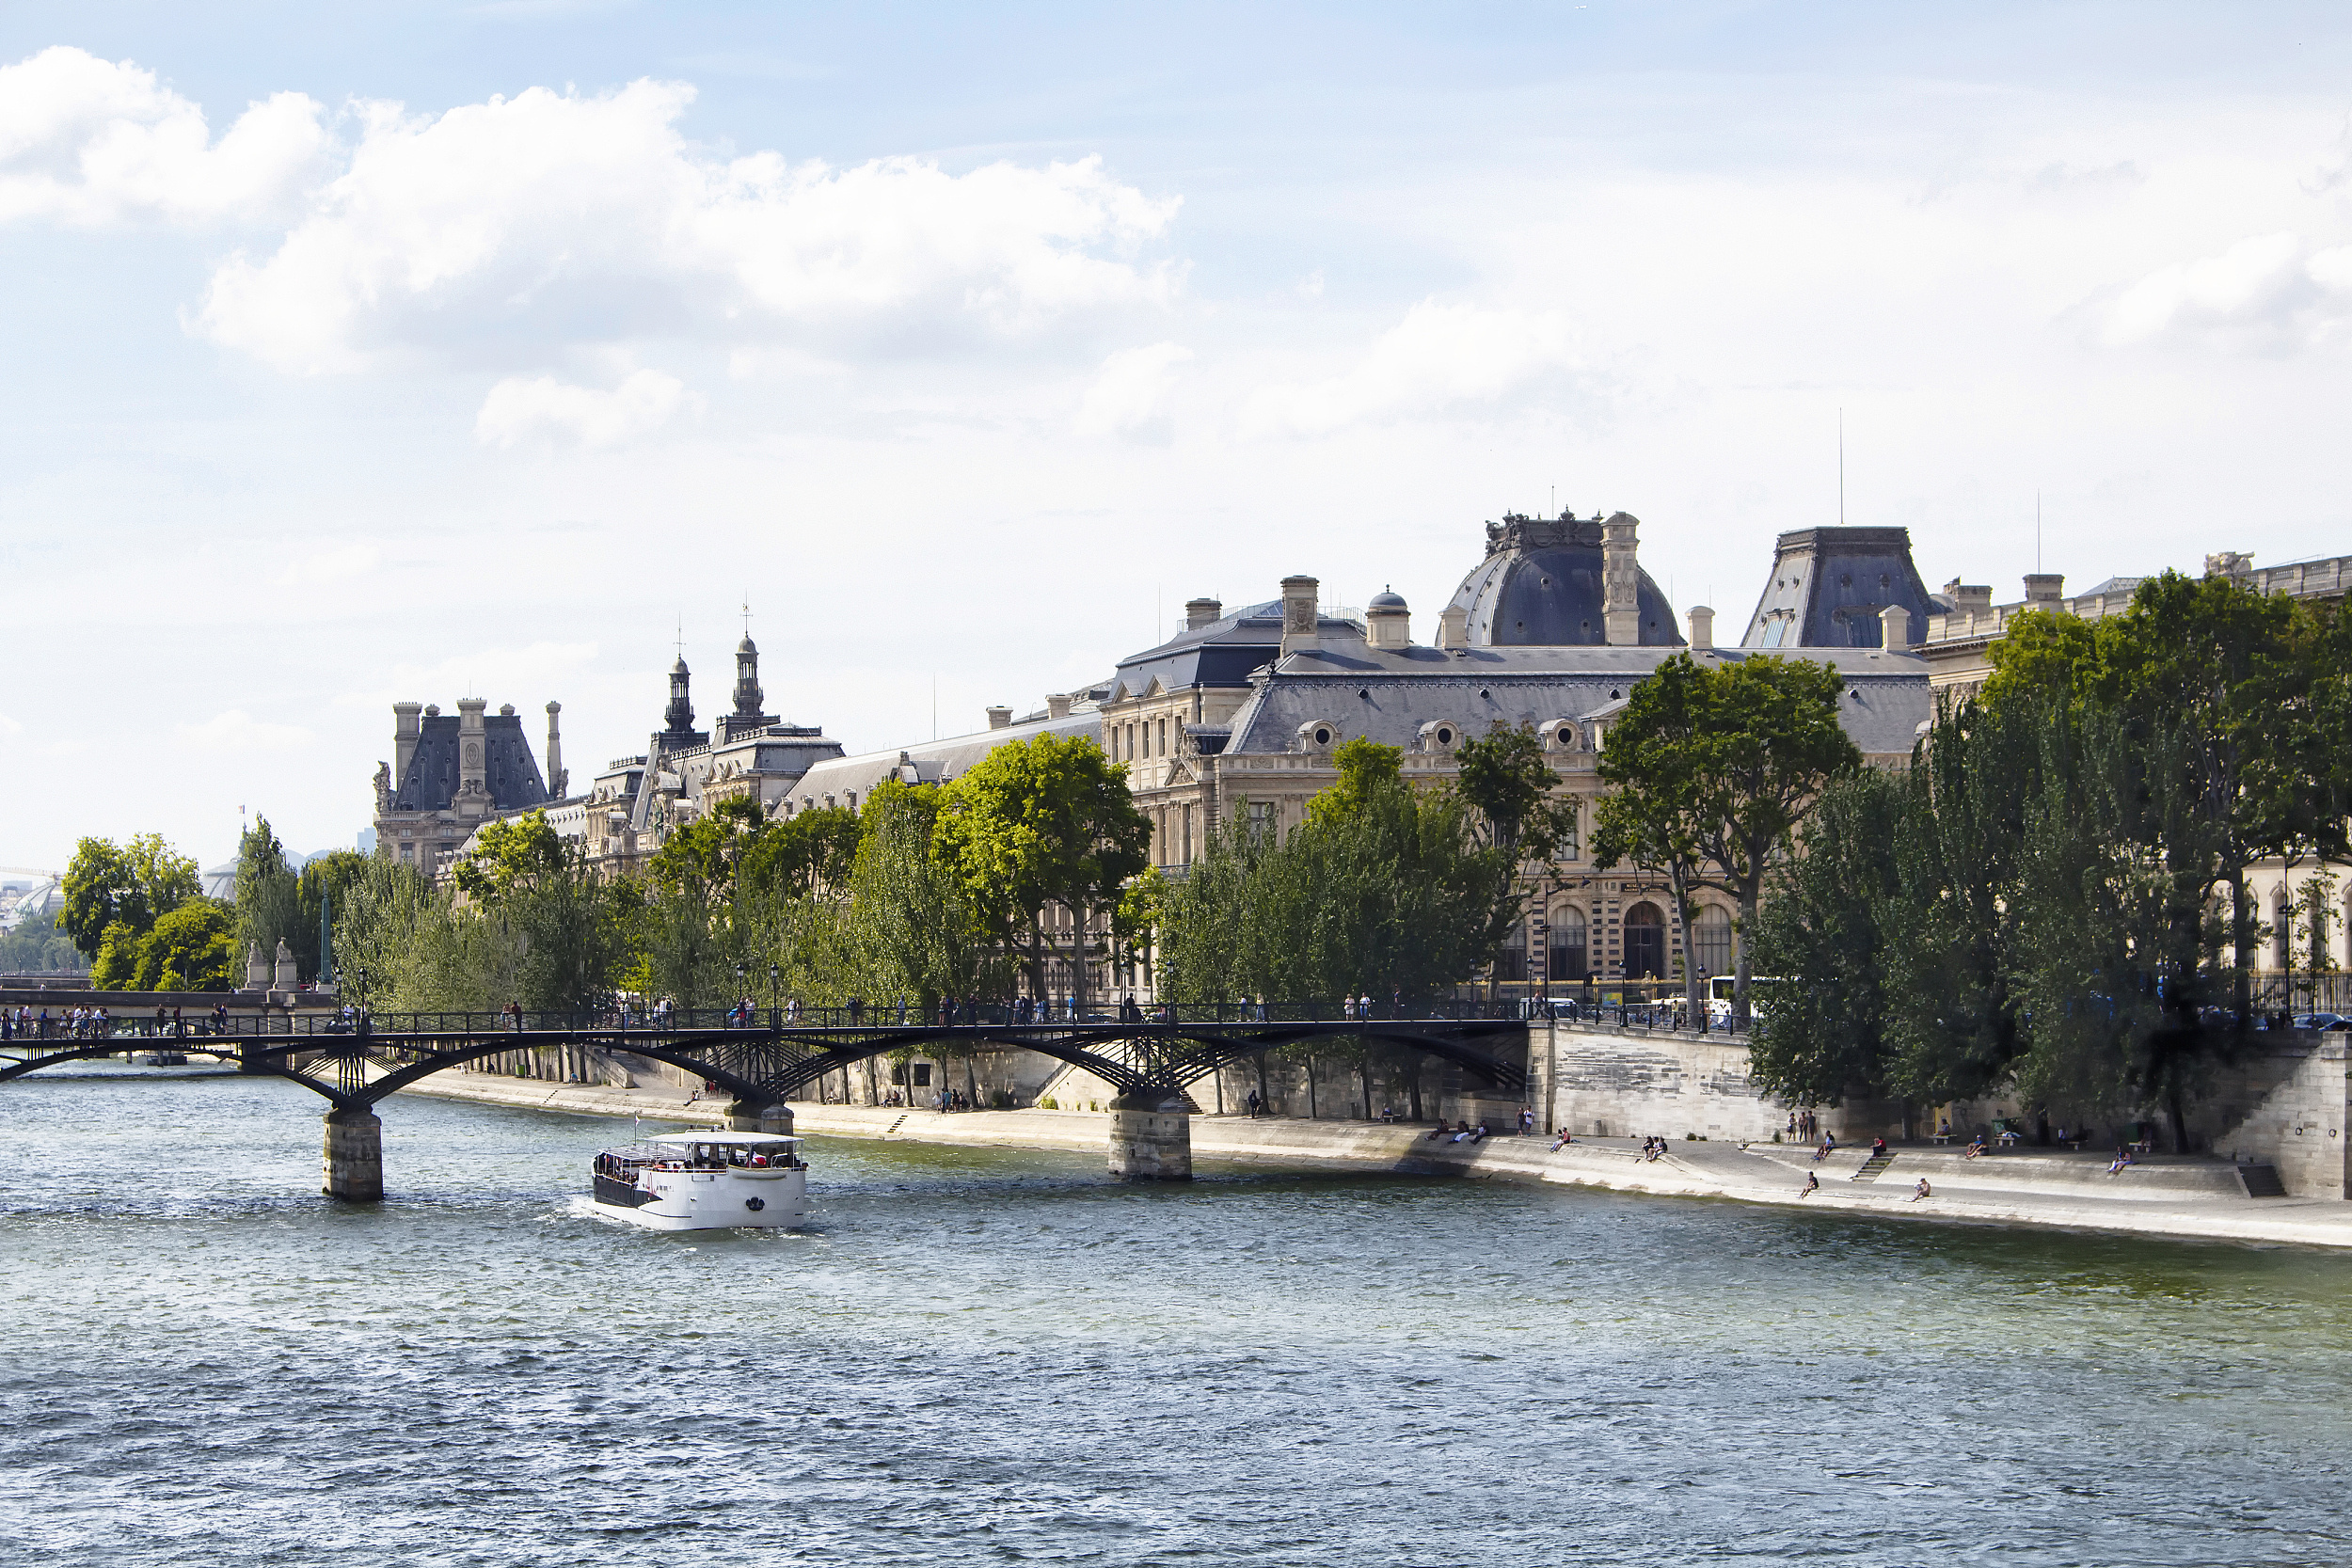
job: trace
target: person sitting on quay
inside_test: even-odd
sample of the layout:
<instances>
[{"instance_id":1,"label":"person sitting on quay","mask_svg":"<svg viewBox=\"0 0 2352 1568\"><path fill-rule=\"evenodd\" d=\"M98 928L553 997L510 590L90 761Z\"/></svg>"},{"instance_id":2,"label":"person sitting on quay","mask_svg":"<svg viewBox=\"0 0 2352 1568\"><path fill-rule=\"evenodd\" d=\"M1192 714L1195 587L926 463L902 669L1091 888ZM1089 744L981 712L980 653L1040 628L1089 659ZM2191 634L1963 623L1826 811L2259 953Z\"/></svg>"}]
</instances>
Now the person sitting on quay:
<instances>
[{"instance_id":1,"label":"person sitting on quay","mask_svg":"<svg viewBox=\"0 0 2352 1568\"><path fill-rule=\"evenodd\" d=\"M1800 1197L1809 1197L1814 1193L1819 1190L1820 1184L1817 1173L1807 1172L1805 1184L1800 1191Z\"/></svg>"},{"instance_id":2,"label":"person sitting on quay","mask_svg":"<svg viewBox=\"0 0 2352 1568\"><path fill-rule=\"evenodd\" d=\"M1876 1158L1886 1156L1888 1150L1888 1147L1884 1136L1881 1135L1874 1138L1871 1149L1871 1157Z\"/></svg>"},{"instance_id":3,"label":"person sitting on quay","mask_svg":"<svg viewBox=\"0 0 2352 1568\"><path fill-rule=\"evenodd\" d=\"M2132 1151L2128 1145L2120 1144L2108 1169L2108 1175L2116 1174L2132 1165L2135 1162Z\"/></svg>"},{"instance_id":4,"label":"person sitting on quay","mask_svg":"<svg viewBox=\"0 0 2352 1568\"><path fill-rule=\"evenodd\" d=\"M1559 1129L1555 1142L1551 1147L1550 1152L1558 1152L1560 1148L1572 1143L1573 1137L1568 1128L1564 1125Z\"/></svg>"},{"instance_id":5,"label":"person sitting on quay","mask_svg":"<svg viewBox=\"0 0 2352 1568\"><path fill-rule=\"evenodd\" d=\"M1446 1125L1440 1117L1427 1137L1427 1141L1440 1141L1449 1137L1450 1133Z\"/></svg>"},{"instance_id":6,"label":"person sitting on quay","mask_svg":"<svg viewBox=\"0 0 2352 1568\"><path fill-rule=\"evenodd\" d=\"M1972 1160L1986 1154L1989 1150L1983 1135L1979 1132L1963 1151L1963 1158Z\"/></svg>"},{"instance_id":7,"label":"person sitting on quay","mask_svg":"<svg viewBox=\"0 0 2352 1568\"><path fill-rule=\"evenodd\" d=\"M1915 1202L1928 1198L1932 1196L1929 1180L1923 1176L1918 1181L1911 1201Z\"/></svg>"}]
</instances>

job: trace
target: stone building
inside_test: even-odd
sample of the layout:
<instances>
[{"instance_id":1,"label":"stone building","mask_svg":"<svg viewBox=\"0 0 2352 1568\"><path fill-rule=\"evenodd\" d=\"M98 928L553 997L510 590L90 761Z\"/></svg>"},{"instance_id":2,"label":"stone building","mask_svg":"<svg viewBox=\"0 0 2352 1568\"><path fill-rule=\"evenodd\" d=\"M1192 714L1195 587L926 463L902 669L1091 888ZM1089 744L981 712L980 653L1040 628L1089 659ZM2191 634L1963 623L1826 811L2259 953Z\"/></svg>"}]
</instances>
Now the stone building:
<instances>
[{"instance_id":1,"label":"stone building","mask_svg":"<svg viewBox=\"0 0 2352 1568\"><path fill-rule=\"evenodd\" d=\"M583 803L581 830L591 862L609 874L640 872L671 832L731 796L749 796L773 816L792 787L815 764L842 755L842 748L818 728L784 723L766 712L757 669L758 649L747 634L737 647L733 710L718 718L715 732L695 729L689 668L681 655L671 669L662 728L652 733L644 752L614 759L596 780Z\"/></svg>"},{"instance_id":2,"label":"stone building","mask_svg":"<svg viewBox=\"0 0 2352 1568\"><path fill-rule=\"evenodd\" d=\"M1440 611L1434 643L1413 642L1408 605L1393 592L1375 596L1361 622L1320 615L1314 578L1284 578L1280 599L1221 617L1214 601L1195 601L1184 632L1120 664L1102 709L1104 747L1128 767L1137 803L1154 821L1153 858L1168 875L1183 876L1213 825L1238 812L1275 832L1302 822L1308 799L1338 779L1331 752L1359 736L1401 748L1407 780L1435 782L1454 776L1459 745L1501 726L1529 725L1539 736L1576 815L1555 863L1527 868L1525 922L1509 938L1493 977L1499 986L1534 990L1592 980L1677 979L1687 960L1709 975L1731 969L1733 907L1719 895L1700 894L1697 916L1687 932L1661 879L1621 865L1602 874L1586 850L1607 726L1635 685L1674 654L1728 662L1760 656L1762 649L1716 647L1709 608L1692 608L1687 643L1637 557L1638 521L1623 512L1606 519L1511 517L1488 526L1487 551ZM1843 721L1867 758L1883 765L1906 761L1928 709L1926 669L1910 648L1909 613L1899 598L1879 606L1878 637L1861 641L1857 608L1826 622L1851 640L1804 653L1840 670L1848 686ZM1909 571L1908 535L1890 529L1869 543Z\"/></svg>"},{"instance_id":3,"label":"stone building","mask_svg":"<svg viewBox=\"0 0 2352 1568\"><path fill-rule=\"evenodd\" d=\"M567 778L561 760L558 702L548 703L547 775L543 777L513 705L488 715L486 699L465 698L454 716L441 714L437 705L395 703L394 759L379 765L374 781L376 853L433 874L442 870L484 823L560 802Z\"/></svg>"},{"instance_id":4,"label":"stone building","mask_svg":"<svg viewBox=\"0 0 2352 1568\"><path fill-rule=\"evenodd\" d=\"M2344 976L2352 967L2352 868L2311 863L2293 867L2272 860L2249 868L2249 884L2257 917L2266 928L2260 967L2277 982L2299 974L2309 978L2306 986L2274 984L2269 992L2296 1011L2308 1003L2329 1010L2352 1011L2352 987ZM2094 621L2128 610L2141 577L2110 577L2082 594L2068 596L2057 573L2026 575L2023 600L1995 606L1990 586L1947 583L1944 610L1930 616L1920 650L1935 697L1958 701L1979 691L1991 672L1991 650L2024 612L2047 610ZM2226 576L2257 592L2340 605L2352 588L2352 555L2317 558L2260 569L2245 552L2222 551L2204 557L2204 576ZM2314 950L2328 961L2314 965Z\"/></svg>"}]
</instances>

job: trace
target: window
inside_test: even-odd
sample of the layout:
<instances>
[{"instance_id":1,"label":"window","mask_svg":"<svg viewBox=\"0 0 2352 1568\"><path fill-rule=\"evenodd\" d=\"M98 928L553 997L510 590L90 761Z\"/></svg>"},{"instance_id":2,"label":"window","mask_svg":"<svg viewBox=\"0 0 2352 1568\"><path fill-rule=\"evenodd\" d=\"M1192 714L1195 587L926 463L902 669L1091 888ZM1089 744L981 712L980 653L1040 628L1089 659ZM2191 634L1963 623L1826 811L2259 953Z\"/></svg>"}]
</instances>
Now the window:
<instances>
[{"instance_id":1,"label":"window","mask_svg":"<svg viewBox=\"0 0 2352 1568\"><path fill-rule=\"evenodd\" d=\"M1590 975L1587 918L1582 911L1573 905L1561 907L1554 914L1550 929L1549 979L1556 983L1580 983Z\"/></svg>"},{"instance_id":2,"label":"window","mask_svg":"<svg viewBox=\"0 0 2352 1568\"><path fill-rule=\"evenodd\" d=\"M1527 977L1527 934L1525 923L1521 921L1514 924L1504 940L1494 965L1494 978L1499 981L1509 982L1524 981Z\"/></svg>"},{"instance_id":3,"label":"window","mask_svg":"<svg viewBox=\"0 0 2352 1568\"><path fill-rule=\"evenodd\" d=\"M1624 915L1624 977L1629 979L1665 979L1666 933L1663 913L1653 902L1635 903Z\"/></svg>"},{"instance_id":4,"label":"window","mask_svg":"<svg viewBox=\"0 0 2352 1568\"><path fill-rule=\"evenodd\" d=\"M1164 757L1168 754L1168 721L1164 716L1159 721L1158 754Z\"/></svg>"},{"instance_id":5,"label":"window","mask_svg":"<svg viewBox=\"0 0 2352 1568\"><path fill-rule=\"evenodd\" d=\"M1700 911L1692 931L1694 960L1701 974L1709 976L1726 974L1732 970L1732 919L1728 911L1720 906L1707 906Z\"/></svg>"},{"instance_id":6,"label":"window","mask_svg":"<svg viewBox=\"0 0 2352 1568\"><path fill-rule=\"evenodd\" d=\"M1578 860L1581 856L1581 802L1571 800L1566 803L1556 858L1564 860Z\"/></svg>"},{"instance_id":7,"label":"window","mask_svg":"<svg viewBox=\"0 0 2352 1568\"><path fill-rule=\"evenodd\" d=\"M1277 808L1273 802L1253 801L1248 803L1248 819L1251 837L1256 842L1270 842L1275 834L1277 824Z\"/></svg>"}]
</instances>

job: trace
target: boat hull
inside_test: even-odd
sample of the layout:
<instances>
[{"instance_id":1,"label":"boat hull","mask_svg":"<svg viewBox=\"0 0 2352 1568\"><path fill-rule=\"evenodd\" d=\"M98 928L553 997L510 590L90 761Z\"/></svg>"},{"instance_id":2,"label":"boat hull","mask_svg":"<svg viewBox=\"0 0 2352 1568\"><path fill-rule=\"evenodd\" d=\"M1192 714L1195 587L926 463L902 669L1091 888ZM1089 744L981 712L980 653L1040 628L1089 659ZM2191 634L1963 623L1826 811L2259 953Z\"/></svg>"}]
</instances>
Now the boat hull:
<instances>
[{"instance_id":1,"label":"boat hull","mask_svg":"<svg viewBox=\"0 0 2352 1568\"><path fill-rule=\"evenodd\" d=\"M648 1228L672 1231L731 1228L792 1228L807 1218L804 1169L757 1170L738 1168L713 1172L682 1170L644 1172L636 1185L601 1176L595 1177L594 1203L598 1213Z\"/></svg>"}]
</instances>

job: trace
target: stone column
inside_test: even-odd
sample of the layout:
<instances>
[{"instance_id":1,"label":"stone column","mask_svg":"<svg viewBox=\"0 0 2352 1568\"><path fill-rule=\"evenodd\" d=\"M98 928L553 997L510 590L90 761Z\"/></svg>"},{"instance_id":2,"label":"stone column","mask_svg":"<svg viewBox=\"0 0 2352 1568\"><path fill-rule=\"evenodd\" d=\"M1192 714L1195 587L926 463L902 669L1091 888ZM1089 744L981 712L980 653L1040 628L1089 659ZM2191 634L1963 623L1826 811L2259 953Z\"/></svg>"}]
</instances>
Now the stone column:
<instances>
[{"instance_id":1,"label":"stone column","mask_svg":"<svg viewBox=\"0 0 2352 1568\"><path fill-rule=\"evenodd\" d=\"M325 1118L323 1195L343 1201L381 1201L383 1195L380 1119L369 1110L331 1111Z\"/></svg>"},{"instance_id":2,"label":"stone column","mask_svg":"<svg viewBox=\"0 0 2352 1568\"><path fill-rule=\"evenodd\" d=\"M1190 1180L1193 1176L1189 1122L1193 1108L1184 1098L1152 1092L1120 1097L1111 1102L1108 1139L1108 1174L1133 1180Z\"/></svg>"}]
</instances>

